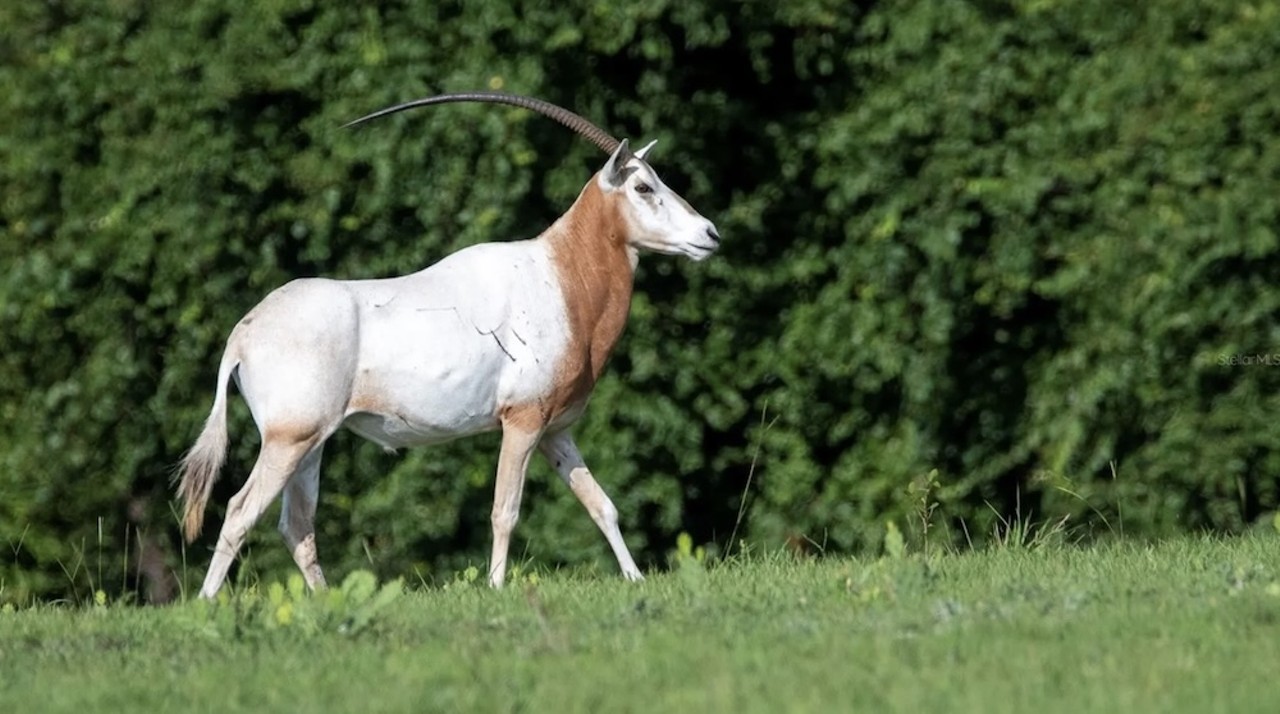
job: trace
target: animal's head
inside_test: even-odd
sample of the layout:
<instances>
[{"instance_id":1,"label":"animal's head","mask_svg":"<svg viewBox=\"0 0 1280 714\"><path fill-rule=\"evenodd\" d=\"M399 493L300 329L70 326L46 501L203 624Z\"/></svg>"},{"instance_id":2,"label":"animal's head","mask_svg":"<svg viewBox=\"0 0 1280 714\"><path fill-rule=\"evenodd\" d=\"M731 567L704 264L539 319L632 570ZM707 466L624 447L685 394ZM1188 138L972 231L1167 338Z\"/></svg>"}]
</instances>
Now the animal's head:
<instances>
[{"instance_id":1,"label":"animal's head","mask_svg":"<svg viewBox=\"0 0 1280 714\"><path fill-rule=\"evenodd\" d=\"M451 102L482 102L512 105L535 111L568 127L586 138L611 156L595 179L604 194L620 198L621 216L627 223L628 242L632 247L668 254L683 255L699 261L714 253L721 240L714 225L695 210L681 197L665 185L644 159L654 143L633 152L626 141L619 141L583 117L556 105L535 98L496 92L471 92L439 95L409 102L384 109L351 122L349 126L411 108Z\"/></svg>"},{"instance_id":2,"label":"animal's head","mask_svg":"<svg viewBox=\"0 0 1280 714\"><path fill-rule=\"evenodd\" d=\"M644 158L657 142L652 142L638 151L630 151L627 140L622 140L595 179L602 193L617 198L620 217L626 222L628 241L632 247L666 254L681 255L700 261L708 257L717 249L720 239L714 225L694 209L677 193L665 185Z\"/></svg>"}]
</instances>

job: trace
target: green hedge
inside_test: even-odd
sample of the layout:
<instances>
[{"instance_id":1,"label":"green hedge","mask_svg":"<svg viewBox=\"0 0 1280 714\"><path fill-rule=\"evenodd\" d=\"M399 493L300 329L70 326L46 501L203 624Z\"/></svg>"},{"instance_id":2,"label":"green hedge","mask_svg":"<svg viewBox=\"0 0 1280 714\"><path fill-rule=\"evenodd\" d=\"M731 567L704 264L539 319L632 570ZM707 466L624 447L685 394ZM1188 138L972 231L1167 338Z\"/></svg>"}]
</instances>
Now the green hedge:
<instances>
[{"instance_id":1,"label":"green hedge","mask_svg":"<svg viewBox=\"0 0 1280 714\"><path fill-rule=\"evenodd\" d=\"M722 1L527 4L262 2L248 5L196 0L183 6L125 2L10 3L0 10L0 266L0 539L0 600L77 595L87 587L128 588L164 566L199 575L214 534L181 551L167 478L208 411L221 344L237 318L272 288L296 276L376 277L413 271L471 242L532 236L564 209L603 157L557 126L522 111L473 105L432 108L349 131L337 127L373 108L441 91L496 87L562 102L623 136L660 139L653 165L720 228L726 244L715 260L696 265L658 256L642 262L630 328L578 434L589 462L614 498L641 563L661 566L679 531L726 550L741 507L739 537L760 545L848 551L876 548L886 520L912 521L927 483L943 538L983 540L1002 519L1071 517L1083 533L1154 535L1189 529L1240 530L1280 503L1280 289L1280 91L1280 7L1273 1L1128 5L1088 0L731 3ZM327 449L319 517L321 559L335 575L360 567L430 579L486 557L495 438L389 456L345 433ZM611 563L602 537L547 467L534 467L514 555L545 564ZM257 434L238 399L232 413L233 446L209 528L253 461ZM249 560L260 570L292 568L267 517L253 536Z\"/></svg>"}]
</instances>

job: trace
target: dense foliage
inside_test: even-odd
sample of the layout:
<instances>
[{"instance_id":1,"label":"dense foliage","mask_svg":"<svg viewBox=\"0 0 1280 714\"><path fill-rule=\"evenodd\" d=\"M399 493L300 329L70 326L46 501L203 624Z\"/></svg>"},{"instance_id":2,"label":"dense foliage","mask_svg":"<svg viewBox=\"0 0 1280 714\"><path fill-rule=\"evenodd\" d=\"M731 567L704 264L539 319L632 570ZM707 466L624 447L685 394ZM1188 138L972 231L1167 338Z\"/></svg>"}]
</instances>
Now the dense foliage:
<instances>
[{"instance_id":1,"label":"dense foliage","mask_svg":"<svg viewBox=\"0 0 1280 714\"><path fill-rule=\"evenodd\" d=\"M603 157L560 127L521 110L461 105L417 111L351 131L337 127L371 109L440 91L498 87L564 103L623 136L660 140L651 161L726 237L722 253L702 265L654 256L642 263L628 332L578 434L589 462L615 500L640 561L659 564L679 531L725 549L732 533L761 544L851 550L877 546L885 519L903 521L932 502L954 537L980 539L1001 516L1066 515L1101 531L1156 535L1186 529L1239 530L1280 502L1280 289L1280 84L1280 7L1274 0L1129 4L1027 0L567 3L196 1L179 4L69 1L0 7L0 493L0 597L51 596L85 582L160 581L165 568L203 568L213 533L181 552L167 478L208 411L221 343L238 317L272 288L296 276L377 277L412 271L472 242L532 236L566 207ZM393 455L341 434L326 451L319 519L321 558L336 574L356 568L425 577L485 558L495 438ZM547 467L534 466L515 552L545 562L609 561L603 538ZM234 402L231 459L213 500L224 504L253 460L257 437L242 403ZM289 563L266 518L249 558L263 568Z\"/></svg>"}]
</instances>

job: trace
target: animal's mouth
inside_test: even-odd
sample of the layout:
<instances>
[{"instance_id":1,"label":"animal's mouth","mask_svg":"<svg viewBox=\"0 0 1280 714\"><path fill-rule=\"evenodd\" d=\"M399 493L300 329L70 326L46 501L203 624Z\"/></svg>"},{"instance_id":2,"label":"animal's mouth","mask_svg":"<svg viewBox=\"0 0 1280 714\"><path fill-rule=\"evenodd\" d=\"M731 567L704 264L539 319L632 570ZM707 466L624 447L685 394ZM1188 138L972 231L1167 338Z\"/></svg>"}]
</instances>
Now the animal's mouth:
<instances>
[{"instance_id":1,"label":"animal's mouth","mask_svg":"<svg viewBox=\"0 0 1280 714\"><path fill-rule=\"evenodd\" d=\"M701 262L715 253L719 246L718 243L713 243L709 242L698 244L690 244L690 250L686 253L691 259L697 262Z\"/></svg>"},{"instance_id":2,"label":"animal's mouth","mask_svg":"<svg viewBox=\"0 0 1280 714\"><path fill-rule=\"evenodd\" d=\"M713 225L705 229L705 234L700 242L691 244L695 251L691 256L695 261L700 261L705 259L715 252L719 248L721 241L720 235Z\"/></svg>"}]
</instances>

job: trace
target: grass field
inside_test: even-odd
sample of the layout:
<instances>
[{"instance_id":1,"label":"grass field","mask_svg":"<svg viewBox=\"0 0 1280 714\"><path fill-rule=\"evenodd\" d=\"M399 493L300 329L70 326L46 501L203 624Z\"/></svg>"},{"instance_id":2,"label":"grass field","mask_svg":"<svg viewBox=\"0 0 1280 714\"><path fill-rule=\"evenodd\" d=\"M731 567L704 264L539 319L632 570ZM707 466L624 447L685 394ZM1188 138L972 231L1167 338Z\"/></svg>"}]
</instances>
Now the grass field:
<instances>
[{"instance_id":1,"label":"grass field","mask_svg":"<svg viewBox=\"0 0 1280 714\"><path fill-rule=\"evenodd\" d=\"M877 559L754 557L708 567L687 556L679 567L634 586L606 573L519 575L516 583L496 593L462 576L445 588L399 590L358 574L321 597L306 596L297 582L242 591L217 606L193 601L159 609L120 606L38 607L0 613L0 710L15 712L78 711L481 711L810 712L859 711L986 712L1267 712L1280 710L1280 538L1270 534L1231 539L1186 539L1160 543L1020 548Z\"/></svg>"}]
</instances>

